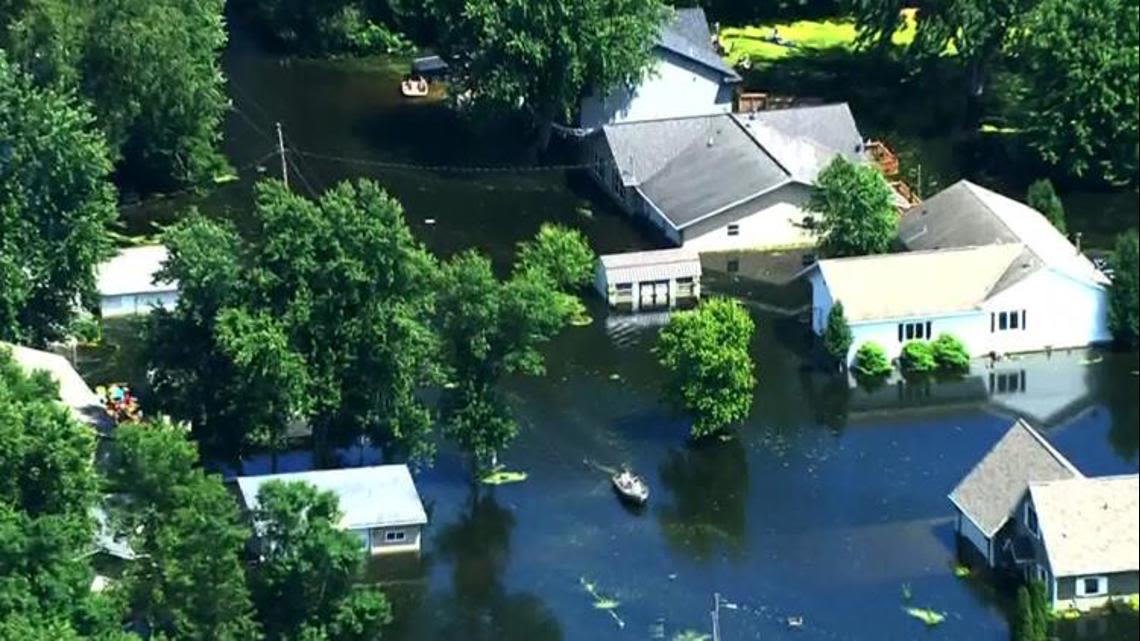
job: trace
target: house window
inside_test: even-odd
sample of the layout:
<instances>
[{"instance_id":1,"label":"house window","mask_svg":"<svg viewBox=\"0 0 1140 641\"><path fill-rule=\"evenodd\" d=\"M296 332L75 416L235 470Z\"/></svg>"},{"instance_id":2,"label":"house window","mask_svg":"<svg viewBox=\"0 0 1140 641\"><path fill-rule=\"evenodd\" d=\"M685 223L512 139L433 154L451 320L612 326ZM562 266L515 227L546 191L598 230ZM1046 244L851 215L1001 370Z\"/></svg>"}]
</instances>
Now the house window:
<instances>
[{"instance_id":1,"label":"house window","mask_svg":"<svg viewBox=\"0 0 1140 641\"><path fill-rule=\"evenodd\" d=\"M397 542L405 540L406 536L405 532L401 530L396 531L387 531L385 534L385 538L386 542Z\"/></svg>"},{"instance_id":2,"label":"house window","mask_svg":"<svg viewBox=\"0 0 1140 641\"><path fill-rule=\"evenodd\" d=\"M932 324L930 321L918 321L920 322L902 323L898 324L898 338L899 342L914 340L921 340L931 338Z\"/></svg>"},{"instance_id":3,"label":"house window","mask_svg":"<svg viewBox=\"0 0 1140 641\"><path fill-rule=\"evenodd\" d=\"M615 289L618 294L632 294L632 283L618 283L615 285Z\"/></svg>"},{"instance_id":4,"label":"house window","mask_svg":"<svg viewBox=\"0 0 1140 641\"><path fill-rule=\"evenodd\" d=\"M1040 538L1039 525L1037 515L1031 503L1028 500L1025 505L1025 528L1036 537Z\"/></svg>"},{"instance_id":5,"label":"house window","mask_svg":"<svg viewBox=\"0 0 1140 641\"><path fill-rule=\"evenodd\" d=\"M1094 577L1081 577L1077 579L1076 586L1076 597L1093 597L1106 595L1108 591L1108 582L1106 577L1100 576Z\"/></svg>"},{"instance_id":6,"label":"house window","mask_svg":"<svg viewBox=\"0 0 1140 641\"><path fill-rule=\"evenodd\" d=\"M1049 578L1048 571L1041 565L1036 563L1035 567L1036 573L1036 580L1043 583L1048 583Z\"/></svg>"},{"instance_id":7,"label":"house window","mask_svg":"<svg viewBox=\"0 0 1140 641\"><path fill-rule=\"evenodd\" d=\"M735 273L739 272L739 259L729 259L726 264L726 269L727 273Z\"/></svg>"},{"instance_id":8,"label":"house window","mask_svg":"<svg viewBox=\"0 0 1140 641\"><path fill-rule=\"evenodd\" d=\"M995 325L995 314L991 312L991 332L998 331L1025 330L1026 313L1025 310L1016 310L1014 311L1004 311L996 313L996 328Z\"/></svg>"},{"instance_id":9,"label":"house window","mask_svg":"<svg viewBox=\"0 0 1140 641\"><path fill-rule=\"evenodd\" d=\"M989 377L989 392L992 394L1002 394L1022 392L1026 391L1026 377L1025 370L1010 372L990 372Z\"/></svg>"},{"instance_id":10,"label":"house window","mask_svg":"<svg viewBox=\"0 0 1140 641\"><path fill-rule=\"evenodd\" d=\"M739 236L739 225L734 223L727 226L727 236Z\"/></svg>"}]
</instances>

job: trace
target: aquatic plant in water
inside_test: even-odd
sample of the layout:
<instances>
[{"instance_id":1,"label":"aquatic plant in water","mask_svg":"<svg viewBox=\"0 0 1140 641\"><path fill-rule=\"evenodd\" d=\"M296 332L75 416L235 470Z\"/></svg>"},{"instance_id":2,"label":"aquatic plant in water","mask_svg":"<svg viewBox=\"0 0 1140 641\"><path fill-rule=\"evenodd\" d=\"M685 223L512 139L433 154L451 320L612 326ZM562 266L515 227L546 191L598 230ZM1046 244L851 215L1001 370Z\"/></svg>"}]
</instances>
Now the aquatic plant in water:
<instances>
[{"instance_id":1,"label":"aquatic plant in water","mask_svg":"<svg viewBox=\"0 0 1140 641\"><path fill-rule=\"evenodd\" d=\"M528 476L527 472L507 470L501 467L496 467L481 478L481 483L489 485L502 485L521 482L526 480Z\"/></svg>"},{"instance_id":2,"label":"aquatic plant in water","mask_svg":"<svg viewBox=\"0 0 1140 641\"><path fill-rule=\"evenodd\" d=\"M904 609L907 614L915 618L920 620L928 626L934 626L942 623L945 619L945 614L927 608L909 607Z\"/></svg>"}]
</instances>

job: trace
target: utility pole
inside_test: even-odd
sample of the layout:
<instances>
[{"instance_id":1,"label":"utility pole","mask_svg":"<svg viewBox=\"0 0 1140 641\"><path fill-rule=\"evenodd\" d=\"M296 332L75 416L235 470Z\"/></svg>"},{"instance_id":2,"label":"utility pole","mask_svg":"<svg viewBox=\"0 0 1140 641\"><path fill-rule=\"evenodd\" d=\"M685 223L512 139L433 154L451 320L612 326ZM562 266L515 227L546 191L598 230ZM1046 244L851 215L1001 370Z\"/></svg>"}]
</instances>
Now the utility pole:
<instances>
[{"instance_id":1,"label":"utility pole","mask_svg":"<svg viewBox=\"0 0 1140 641\"><path fill-rule=\"evenodd\" d=\"M278 152L280 156L282 179L287 190L289 186L288 170L287 167L286 152L284 144L282 127L280 122L276 122L276 130L278 142Z\"/></svg>"}]
</instances>

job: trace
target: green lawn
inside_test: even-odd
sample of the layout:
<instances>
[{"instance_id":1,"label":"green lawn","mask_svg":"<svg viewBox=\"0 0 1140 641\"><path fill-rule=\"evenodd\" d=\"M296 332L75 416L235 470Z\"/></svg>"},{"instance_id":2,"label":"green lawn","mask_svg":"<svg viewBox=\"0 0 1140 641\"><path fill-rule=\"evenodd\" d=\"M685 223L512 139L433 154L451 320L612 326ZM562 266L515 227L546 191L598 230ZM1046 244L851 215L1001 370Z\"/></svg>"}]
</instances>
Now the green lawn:
<instances>
[{"instance_id":1,"label":"green lawn","mask_svg":"<svg viewBox=\"0 0 1140 641\"><path fill-rule=\"evenodd\" d=\"M735 65L747 58L754 64L776 61L791 56L809 54L823 50L840 48L853 49L856 37L855 23L849 19L829 19L820 21L805 20L788 23L770 23L740 27L726 27L721 30L719 39L726 52L725 56L729 63ZM901 46L909 44L915 36L915 14L913 10L905 10L906 22L892 37L892 43ZM782 46L766 41L772 36L773 28L777 29L781 39L795 43L795 47Z\"/></svg>"}]
</instances>

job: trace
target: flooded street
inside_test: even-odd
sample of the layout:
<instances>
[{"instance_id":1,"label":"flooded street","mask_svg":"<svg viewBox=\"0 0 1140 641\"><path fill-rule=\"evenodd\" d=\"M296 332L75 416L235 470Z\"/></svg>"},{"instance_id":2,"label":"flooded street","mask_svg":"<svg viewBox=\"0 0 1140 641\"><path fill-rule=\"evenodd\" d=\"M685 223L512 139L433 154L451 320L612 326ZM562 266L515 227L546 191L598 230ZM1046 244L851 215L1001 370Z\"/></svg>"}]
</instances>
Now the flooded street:
<instances>
[{"instance_id":1,"label":"flooded street","mask_svg":"<svg viewBox=\"0 0 1140 641\"><path fill-rule=\"evenodd\" d=\"M530 475L523 484L473 487L465 461L448 447L415 478L430 516L421 560L371 568L393 598L396 621L386 638L398 641L532 641L672 638L685 630L709 631L715 592L721 595L722 640L1007 640L1011 599L982 576L956 577L952 509L946 495L1019 415L1027 417L1087 475L1134 473L1138 468L1137 355L1079 351L1027 357L987 368L980 363L961 381L920 385L893 383L869 393L808 366L806 326L789 317L755 311L758 330L753 346L759 381L752 416L733 439L697 446L686 444L688 425L662 405L661 372L651 351L657 327L626 317L608 317L592 299L593 325L568 330L547 349L547 377L509 381L509 394L523 431L503 462ZM283 61L243 49L239 42L226 57L235 111L227 123L227 154L244 177L196 203L206 214L241 219L253 177L278 173L273 126L281 121L295 162L293 188L318 191L340 179L367 176L377 179L404 204L413 231L439 255L477 246L505 265L518 241L531 236L545 220L581 228L598 253L654 246L656 240L618 215L575 170L479 171L455 169L523 164L512 132L477 131L440 105L405 103L395 83L403 69L381 60L368 63ZM654 493L644 511L623 508L598 467L624 463L646 476ZM1126 615L1094 621L1064 622L1060 637L1067 639L1136 639L1136 616ZM128 349L82 363L92 381L141 376ZM126 210L129 230L148 233L152 222L168 222L183 202L171 201ZM908 604L947 613L945 622L932 629L903 612ZM310 452L282 455L280 472L312 466ZM597 609L583 582L620 604L614 609ZM375 451L344 452L344 465L377 461ZM244 473L267 471L266 458L245 461ZM775 295L793 300L802 293L790 285ZM450 167L435 172L394 163Z\"/></svg>"}]
</instances>

